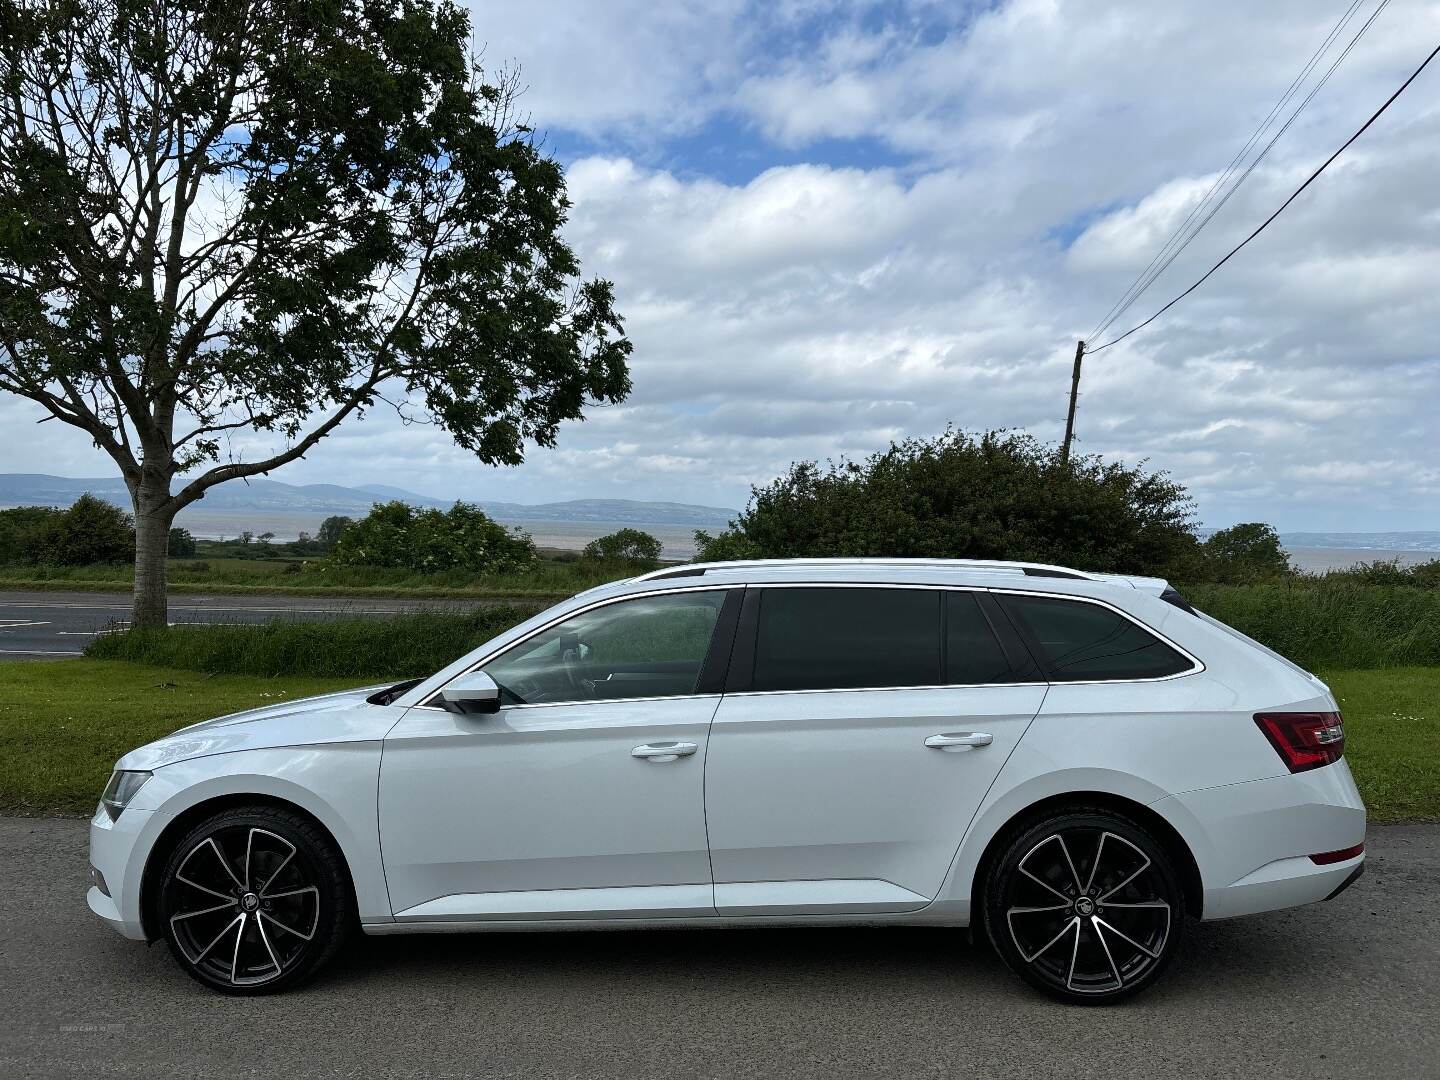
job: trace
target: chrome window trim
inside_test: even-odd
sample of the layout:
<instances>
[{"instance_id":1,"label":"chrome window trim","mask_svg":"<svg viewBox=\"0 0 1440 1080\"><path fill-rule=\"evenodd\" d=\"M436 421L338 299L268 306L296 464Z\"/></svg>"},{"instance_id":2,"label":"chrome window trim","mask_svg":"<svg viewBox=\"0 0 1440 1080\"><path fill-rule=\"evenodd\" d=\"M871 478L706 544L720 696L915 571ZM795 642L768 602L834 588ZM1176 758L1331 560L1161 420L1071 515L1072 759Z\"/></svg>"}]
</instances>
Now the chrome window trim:
<instances>
[{"instance_id":1,"label":"chrome window trim","mask_svg":"<svg viewBox=\"0 0 1440 1080\"><path fill-rule=\"evenodd\" d=\"M877 588L976 593L981 592L1038 597L1098 605L1132 623L1190 661L1192 668L1171 675L1117 679L1038 680L995 683L958 683L903 686L816 688L791 690L735 691L723 694L698 694L608 699L585 699L504 706L508 710L623 702L701 699L715 697L743 698L786 695L894 692L1046 686L1122 685L1162 683L1205 672L1205 663L1166 635L1105 600L1065 592L996 587L920 583L811 581L702 583L698 578L695 584L625 594L603 599L561 615L519 640L483 658L453 678L459 678L574 615L630 599L687 592L708 592L750 588ZM447 712L444 708L430 703L439 691L430 699L411 708Z\"/></svg>"},{"instance_id":2,"label":"chrome window trim","mask_svg":"<svg viewBox=\"0 0 1440 1080\"><path fill-rule=\"evenodd\" d=\"M725 592L746 587L743 583L717 583L703 584L698 580L694 583L621 594L601 599L565 612L543 624L521 638L487 654L437 688L425 701L418 703L410 708L444 712L450 711L432 703L450 683L469 674L566 620L596 609L631 600L653 596L705 592ZM567 701L527 703L503 706L505 710L621 702L700 699L721 696L715 693L605 699L578 699Z\"/></svg>"}]
</instances>

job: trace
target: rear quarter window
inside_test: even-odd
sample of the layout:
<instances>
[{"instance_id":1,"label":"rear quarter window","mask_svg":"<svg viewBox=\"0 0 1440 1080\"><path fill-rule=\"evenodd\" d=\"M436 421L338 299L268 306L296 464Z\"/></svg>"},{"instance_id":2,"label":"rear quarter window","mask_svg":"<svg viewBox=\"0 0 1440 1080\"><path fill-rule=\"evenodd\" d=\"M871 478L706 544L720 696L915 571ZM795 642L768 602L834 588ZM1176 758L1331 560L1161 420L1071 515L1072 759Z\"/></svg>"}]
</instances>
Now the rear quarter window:
<instances>
[{"instance_id":1,"label":"rear quarter window","mask_svg":"<svg viewBox=\"0 0 1440 1080\"><path fill-rule=\"evenodd\" d=\"M1030 596L1006 595L999 597L1018 628L1027 636L1053 681L1122 680L1160 678L1192 670L1193 662L1138 624L1106 606L1072 599Z\"/></svg>"}]
</instances>

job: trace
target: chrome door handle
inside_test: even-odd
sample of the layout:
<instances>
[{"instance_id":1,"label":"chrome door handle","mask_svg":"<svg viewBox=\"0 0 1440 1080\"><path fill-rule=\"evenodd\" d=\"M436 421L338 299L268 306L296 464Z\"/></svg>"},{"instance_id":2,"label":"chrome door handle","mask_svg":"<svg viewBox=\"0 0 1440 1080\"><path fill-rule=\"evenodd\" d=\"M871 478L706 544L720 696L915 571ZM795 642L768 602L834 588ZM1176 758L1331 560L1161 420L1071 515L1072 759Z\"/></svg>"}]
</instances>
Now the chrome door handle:
<instances>
[{"instance_id":1,"label":"chrome door handle","mask_svg":"<svg viewBox=\"0 0 1440 1080\"><path fill-rule=\"evenodd\" d=\"M965 748L980 748L990 745L993 741L993 737L990 733L976 732L937 734L926 739L924 744L928 747L943 750Z\"/></svg>"},{"instance_id":2,"label":"chrome door handle","mask_svg":"<svg viewBox=\"0 0 1440 1080\"><path fill-rule=\"evenodd\" d=\"M632 748L631 755L636 758L646 759L659 763L674 761L683 756L693 755L698 749L698 744L687 742L670 742L668 743L645 744Z\"/></svg>"}]
</instances>

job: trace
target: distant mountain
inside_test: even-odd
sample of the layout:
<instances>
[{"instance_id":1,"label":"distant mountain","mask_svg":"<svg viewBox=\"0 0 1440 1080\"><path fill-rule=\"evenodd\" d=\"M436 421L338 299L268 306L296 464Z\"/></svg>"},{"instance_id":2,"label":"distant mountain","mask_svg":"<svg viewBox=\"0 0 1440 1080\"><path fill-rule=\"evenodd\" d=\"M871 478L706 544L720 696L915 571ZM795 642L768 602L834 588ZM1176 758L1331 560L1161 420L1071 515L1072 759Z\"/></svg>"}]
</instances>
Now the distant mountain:
<instances>
[{"instance_id":1,"label":"distant mountain","mask_svg":"<svg viewBox=\"0 0 1440 1080\"><path fill-rule=\"evenodd\" d=\"M194 509L207 511L364 515L375 501L398 500L424 507L448 507L453 502L386 485L292 485L262 477L247 481L231 481L211 489ZM724 527L735 514L734 510L689 504L611 499L588 499L553 503L529 504L476 500L495 519L508 522L601 522L625 524L664 524L700 527ZM87 492L128 509L131 501L124 483L117 478L67 478L41 474L0 474L0 506L34 505L67 506Z\"/></svg>"}]
</instances>

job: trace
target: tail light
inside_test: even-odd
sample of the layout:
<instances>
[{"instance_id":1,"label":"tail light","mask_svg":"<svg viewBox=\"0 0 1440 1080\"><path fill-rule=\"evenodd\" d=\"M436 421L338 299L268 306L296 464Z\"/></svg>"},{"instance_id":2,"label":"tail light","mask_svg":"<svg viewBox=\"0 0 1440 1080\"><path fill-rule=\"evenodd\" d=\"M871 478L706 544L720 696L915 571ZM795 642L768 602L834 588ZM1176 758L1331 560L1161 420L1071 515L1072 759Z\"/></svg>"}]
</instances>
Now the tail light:
<instances>
[{"instance_id":1,"label":"tail light","mask_svg":"<svg viewBox=\"0 0 1440 1080\"><path fill-rule=\"evenodd\" d=\"M1325 766L1340 760L1344 745L1344 733L1341 715L1337 712L1298 712L1294 713L1264 713L1255 715L1254 720L1293 774Z\"/></svg>"}]
</instances>

